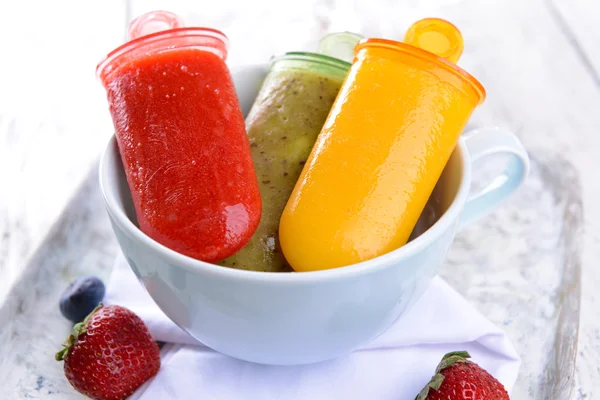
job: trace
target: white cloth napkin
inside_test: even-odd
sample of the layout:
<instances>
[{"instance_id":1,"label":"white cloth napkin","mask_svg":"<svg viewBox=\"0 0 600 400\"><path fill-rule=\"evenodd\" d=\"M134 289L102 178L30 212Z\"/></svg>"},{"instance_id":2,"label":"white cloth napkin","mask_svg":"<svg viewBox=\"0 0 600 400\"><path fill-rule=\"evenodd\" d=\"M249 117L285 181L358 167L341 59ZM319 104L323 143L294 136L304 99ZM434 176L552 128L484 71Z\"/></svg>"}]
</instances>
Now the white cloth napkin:
<instances>
[{"instance_id":1,"label":"white cloth napkin","mask_svg":"<svg viewBox=\"0 0 600 400\"><path fill-rule=\"evenodd\" d=\"M513 347L503 332L484 317L440 278L436 278L421 299L391 328L369 345L343 358L311 365L286 367L260 365L237 360L216 352L201 344L179 328L163 314L143 288L121 255L115 264L104 303L121 305L130 309L144 320L156 340L170 343L162 348L162 366L156 377L146 383L134 394L133 399L152 400L188 399L217 400L324 399L328 400L347 399L412 400L433 375L436 365L445 353L458 350L467 350L475 361L503 383L509 393L517 377L520 361Z\"/></svg>"}]
</instances>

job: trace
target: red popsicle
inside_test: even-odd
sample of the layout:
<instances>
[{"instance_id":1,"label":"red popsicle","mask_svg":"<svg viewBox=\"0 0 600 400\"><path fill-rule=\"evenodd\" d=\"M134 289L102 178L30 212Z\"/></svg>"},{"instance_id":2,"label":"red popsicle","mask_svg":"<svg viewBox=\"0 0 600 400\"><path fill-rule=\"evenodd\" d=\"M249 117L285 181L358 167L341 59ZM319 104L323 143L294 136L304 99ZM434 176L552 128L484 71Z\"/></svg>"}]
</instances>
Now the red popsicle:
<instances>
[{"instance_id":1,"label":"red popsicle","mask_svg":"<svg viewBox=\"0 0 600 400\"><path fill-rule=\"evenodd\" d=\"M242 114L231 77L225 62L227 51L226 38L221 32L202 28L178 28L151 34L131 41L112 52L98 67L98 74L106 90L117 139L140 229L153 239L178 252L200 260L215 262L232 255L245 245L255 231L261 215L261 201Z\"/></svg>"}]
</instances>

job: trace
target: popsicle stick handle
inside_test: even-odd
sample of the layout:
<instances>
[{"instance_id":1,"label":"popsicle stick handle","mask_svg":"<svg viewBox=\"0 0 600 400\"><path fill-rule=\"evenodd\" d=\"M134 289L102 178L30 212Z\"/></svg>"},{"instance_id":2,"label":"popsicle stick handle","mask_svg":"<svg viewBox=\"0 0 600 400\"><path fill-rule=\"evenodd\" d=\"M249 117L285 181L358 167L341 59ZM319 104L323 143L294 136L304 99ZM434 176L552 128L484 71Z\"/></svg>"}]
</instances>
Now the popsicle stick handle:
<instances>
[{"instance_id":1,"label":"popsicle stick handle","mask_svg":"<svg viewBox=\"0 0 600 400\"><path fill-rule=\"evenodd\" d=\"M464 41L461 33L458 28L448 21L437 18L426 18L416 22L407 30L404 40L405 43L422 49L446 59L452 63L457 63L463 51L464 45Z\"/></svg>"},{"instance_id":2,"label":"popsicle stick handle","mask_svg":"<svg viewBox=\"0 0 600 400\"><path fill-rule=\"evenodd\" d=\"M501 154L510 156L508 163L503 172L493 178L489 184L477 192L470 194L467 200L461 216L459 227L463 228L494 210L517 189L521 186L528 174L530 166L529 158L525 149L517 137L511 132L502 128L494 127L473 130L464 140L469 153L472 165L476 165L491 156Z\"/></svg>"},{"instance_id":3,"label":"popsicle stick handle","mask_svg":"<svg viewBox=\"0 0 600 400\"><path fill-rule=\"evenodd\" d=\"M151 11L136 18L129 24L128 37L131 40L157 32L171 29L180 28L184 26L183 20L177 15L173 13L165 11Z\"/></svg>"},{"instance_id":4,"label":"popsicle stick handle","mask_svg":"<svg viewBox=\"0 0 600 400\"><path fill-rule=\"evenodd\" d=\"M343 60L348 62L352 62L354 55L354 49L357 43L365 37L361 35L349 32L339 32L325 35L320 39L317 51L318 53Z\"/></svg>"}]
</instances>

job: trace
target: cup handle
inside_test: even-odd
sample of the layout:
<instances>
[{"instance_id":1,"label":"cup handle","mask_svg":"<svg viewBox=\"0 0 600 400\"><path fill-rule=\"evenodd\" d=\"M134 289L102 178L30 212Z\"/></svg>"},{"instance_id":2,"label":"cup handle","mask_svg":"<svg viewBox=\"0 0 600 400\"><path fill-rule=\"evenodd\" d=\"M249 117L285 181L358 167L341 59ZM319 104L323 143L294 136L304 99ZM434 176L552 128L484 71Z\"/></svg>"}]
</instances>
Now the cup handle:
<instances>
[{"instance_id":1,"label":"cup handle","mask_svg":"<svg viewBox=\"0 0 600 400\"><path fill-rule=\"evenodd\" d=\"M469 136L465 137L464 141L469 153L472 166L476 165L479 161L496 154L506 154L510 156L507 166L501 174L497 176L485 187L476 193L470 193L463 210L460 220L459 229L464 228L495 209L515 191L524 181L528 174L530 166L529 158L525 149L518 138L511 132L505 129L497 127L476 129L469 132Z\"/></svg>"}]
</instances>

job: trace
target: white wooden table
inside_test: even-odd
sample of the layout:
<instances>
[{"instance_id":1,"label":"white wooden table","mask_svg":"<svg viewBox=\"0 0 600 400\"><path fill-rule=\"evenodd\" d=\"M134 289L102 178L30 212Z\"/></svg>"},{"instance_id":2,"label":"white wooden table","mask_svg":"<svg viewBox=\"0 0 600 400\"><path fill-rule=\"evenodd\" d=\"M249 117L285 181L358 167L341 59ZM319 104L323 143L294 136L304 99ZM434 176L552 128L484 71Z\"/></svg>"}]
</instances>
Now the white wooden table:
<instances>
[{"instance_id":1,"label":"white wooden table","mask_svg":"<svg viewBox=\"0 0 600 400\"><path fill-rule=\"evenodd\" d=\"M365 35L401 39L406 28L416 19L427 16L448 18L461 28L466 42L461 65L481 80L488 92L487 102L474 114L473 122L480 124L497 124L511 127L527 146L545 152L561 154L577 167L583 187L585 222L583 250L583 290L575 399L590 399L600 396L600 296L597 289L600 285L600 185L600 27L600 2L596 0L394 0L252 1L221 2L116 0L84 2L74 0L28 1L0 3L0 48L3 54L0 69L0 235L0 302L4 298L52 224L96 161L111 133L111 124L103 91L94 75L95 66L101 57L124 40L124 28L131 17L152 9L168 9L181 14L192 24L216 27L226 32L231 41L230 64L265 62L272 53L298 49L312 49L320 36L330 31L343 30L361 31Z\"/></svg>"}]
</instances>

